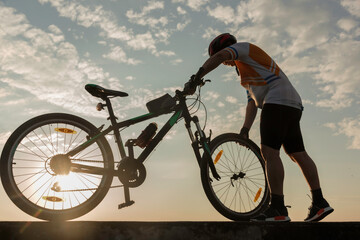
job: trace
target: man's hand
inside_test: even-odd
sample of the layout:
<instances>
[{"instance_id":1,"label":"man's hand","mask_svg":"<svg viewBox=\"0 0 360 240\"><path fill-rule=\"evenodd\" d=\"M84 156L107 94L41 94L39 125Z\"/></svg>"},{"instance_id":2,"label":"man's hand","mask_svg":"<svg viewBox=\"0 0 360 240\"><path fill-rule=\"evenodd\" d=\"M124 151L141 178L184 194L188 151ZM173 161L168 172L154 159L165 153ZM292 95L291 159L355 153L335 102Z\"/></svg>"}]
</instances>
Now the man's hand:
<instances>
[{"instance_id":1,"label":"man's hand","mask_svg":"<svg viewBox=\"0 0 360 240\"><path fill-rule=\"evenodd\" d=\"M245 139L249 139L249 129L245 127L243 127L240 132L240 137Z\"/></svg>"},{"instance_id":2,"label":"man's hand","mask_svg":"<svg viewBox=\"0 0 360 240\"><path fill-rule=\"evenodd\" d=\"M196 75L192 75L190 78L190 79L186 84L185 82L184 88L184 92L185 92L190 95L193 95L195 93L196 89L196 88L198 85L199 80L196 77Z\"/></svg>"}]
</instances>

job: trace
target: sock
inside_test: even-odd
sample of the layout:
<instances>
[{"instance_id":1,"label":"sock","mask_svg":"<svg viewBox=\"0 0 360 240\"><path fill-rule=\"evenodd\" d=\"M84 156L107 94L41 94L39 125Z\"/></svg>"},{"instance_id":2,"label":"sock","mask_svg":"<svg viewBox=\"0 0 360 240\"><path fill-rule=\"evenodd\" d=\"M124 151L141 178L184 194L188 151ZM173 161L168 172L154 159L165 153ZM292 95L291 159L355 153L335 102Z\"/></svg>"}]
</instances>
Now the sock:
<instances>
[{"instance_id":1,"label":"sock","mask_svg":"<svg viewBox=\"0 0 360 240\"><path fill-rule=\"evenodd\" d=\"M323 197L321 188L315 190L311 190L312 195L312 199L313 203L321 203L324 199Z\"/></svg>"},{"instance_id":2,"label":"sock","mask_svg":"<svg viewBox=\"0 0 360 240\"><path fill-rule=\"evenodd\" d=\"M279 209L284 208L284 195L271 194L271 205L276 208Z\"/></svg>"}]
</instances>

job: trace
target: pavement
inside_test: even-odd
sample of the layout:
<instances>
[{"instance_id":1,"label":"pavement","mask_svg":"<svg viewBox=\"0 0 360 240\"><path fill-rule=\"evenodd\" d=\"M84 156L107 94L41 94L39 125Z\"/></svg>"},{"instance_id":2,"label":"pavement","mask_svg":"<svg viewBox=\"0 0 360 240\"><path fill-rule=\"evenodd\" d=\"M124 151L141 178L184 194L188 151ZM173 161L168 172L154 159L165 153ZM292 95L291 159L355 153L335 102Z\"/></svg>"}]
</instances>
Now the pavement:
<instances>
[{"instance_id":1,"label":"pavement","mask_svg":"<svg viewBox=\"0 0 360 240\"><path fill-rule=\"evenodd\" d=\"M329 222L309 223L301 222L279 223L262 223L240 222L102 222L71 221L67 222L0 222L0 239L5 240L10 239L15 240L20 239L43 240L73 240L78 239L95 240L99 239L104 240L110 239L123 240L165 240L169 239L174 240L213 240L242 239L250 240L273 239L284 239L295 240L299 239L314 240L320 239L333 240L356 240L360 239L360 222Z\"/></svg>"}]
</instances>

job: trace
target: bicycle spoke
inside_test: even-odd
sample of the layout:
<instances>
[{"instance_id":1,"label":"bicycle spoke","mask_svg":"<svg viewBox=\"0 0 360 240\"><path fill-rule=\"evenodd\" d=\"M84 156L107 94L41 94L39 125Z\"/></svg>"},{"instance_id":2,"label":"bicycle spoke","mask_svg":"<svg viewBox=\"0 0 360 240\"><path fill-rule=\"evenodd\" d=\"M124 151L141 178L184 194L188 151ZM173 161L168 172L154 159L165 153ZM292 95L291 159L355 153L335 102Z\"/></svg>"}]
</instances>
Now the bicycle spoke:
<instances>
[{"instance_id":1,"label":"bicycle spoke","mask_svg":"<svg viewBox=\"0 0 360 240\"><path fill-rule=\"evenodd\" d=\"M96 127L84 119L70 114L53 113L42 115L29 120L16 129L7 143L9 147L2 157L2 180L7 184L5 189L12 201L25 212L36 217L46 220L64 220L78 217L89 211L98 205L110 188L113 177L111 173L115 166L112 155L109 151L110 147L106 139L100 138L71 158L69 163L66 153L78 147L88 141L88 136L95 131ZM72 172L71 162L91 168L104 169L101 174L96 174L76 172Z\"/></svg>"},{"instance_id":2,"label":"bicycle spoke","mask_svg":"<svg viewBox=\"0 0 360 240\"><path fill-rule=\"evenodd\" d=\"M47 171L44 169L40 171L35 173L29 173L17 175L13 175L14 177L14 178L26 176L31 175L31 177L36 175L42 172L43 172Z\"/></svg>"},{"instance_id":3,"label":"bicycle spoke","mask_svg":"<svg viewBox=\"0 0 360 240\"><path fill-rule=\"evenodd\" d=\"M87 189L91 189L90 188L84 181L85 180L83 180L79 177L83 177L81 175L77 174L74 175L85 185ZM85 198L86 198L81 191L80 192L84 197ZM95 191L91 190L89 190L93 193ZM97 185L95 184L94 184L95 186ZM87 180L86 177L85 179Z\"/></svg>"},{"instance_id":4,"label":"bicycle spoke","mask_svg":"<svg viewBox=\"0 0 360 240\"><path fill-rule=\"evenodd\" d=\"M34 142L27 137L26 137L29 141L30 142L44 155L47 160L48 156L48 155L43 152Z\"/></svg>"},{"instance_id":5,"label":"bicycle spoke","mask_svg":"<svg viewBox=\"0 0 360 240\"><path fill-rule=\"evenodd\" d=\"M44 146L49 150L52 155L54 155L54 153L42 139L42 137L41 139L35 131L33 131L34 135L38 138L39 141L41 141L43 146Z\"/></svg>"},{"instance_id":6,"label":"bicycle spoke","mask_svg":"<svg viewBox=\"0 0 360 240\"><path fill-rule=\"evenodd\" d=\"M50 150L52 153L54 155L56 151L55 152L55 148L52 141L51 134L51 130L49 125L48 124L49 128L49 134L46 134L42 126L40 128L44 135L47 139L49 144L52 146L52 150ZM46 144L45 144L46 146L48 145Z\"/></svg>"},{"instance_id":7,"label":"bicycle spoke","mask_svg":"<svg viewBox=\"0 0 360 240\"><path fill-rule=\"evenodd\" d=\"M26 146L24 144L20 143L20 145L25 147L26 149L30 151L31 152L26 152L19 150L17 150L17 152L31 155L36 156L39 158L44 160L45 162L47 158L45 155L45 160L43 156L41 156L38 154L34 152Z\"/></svg>"},{"instance_id":8,"label":"bicycle spoke","mask_svg":"<svg viewBox=\"0 0 360 240\"><path fill-rule=\"evenodd\" d=\"M43 200L44 194L45 192L50 190L50 186L54 183L54 177L52 177L40 187L38 191L44 186L48 183L48 181L52 180L49 184L49 186L47 187L45 187L45 189L42 194L39 194L39 197L37 201L36 202L37 205L42 198Z\"/></svg>"},{"instance_id":9,"label":"bicycle spoke","mask_svg":"<svg viewBox=\"0 0 360 240\"><path fill-rule=\"evenodd\" d=\"M52 179L52 177L51 177L41 185L33 194L29 196L29 199L31 199L44 185ZM34 184L29 185L31 186Z\"/></svg>"},{"instance_id":10,"label":"bicycle spoke","mask_svg":"<svg viewBox=\"0 0 360 240\"><path fill-rule=\"evenodd\" d=\"M264 168L261 161L252 149L241 142L231 140L227 141L221 142L212 150L212 157L217 160L214 164L217 171L221 178L219 181L215 181L210 184L214 195L219 203L221 203L220 207L227 209L226 211L230 211L239 214L249 214L259 208L262 203L262 199L266 196L264 194L265 192L260 189L266 189L266 181ZM206 171L209 177L211 173L209 166ZM258 201L259 197L261 200Z\"/></svg>"},{"instance_id":11,"label":"bicycle spoke","mask_svg":"<svg viewBox=\"0 0 360 240\"><path fill-rule=\"evenodd\" d=\"M14 161L18 161L33 162L39 162L44 163L44 161L40 160L25 159L17 158L13 158Z\"/></svg>"}]
</instances>

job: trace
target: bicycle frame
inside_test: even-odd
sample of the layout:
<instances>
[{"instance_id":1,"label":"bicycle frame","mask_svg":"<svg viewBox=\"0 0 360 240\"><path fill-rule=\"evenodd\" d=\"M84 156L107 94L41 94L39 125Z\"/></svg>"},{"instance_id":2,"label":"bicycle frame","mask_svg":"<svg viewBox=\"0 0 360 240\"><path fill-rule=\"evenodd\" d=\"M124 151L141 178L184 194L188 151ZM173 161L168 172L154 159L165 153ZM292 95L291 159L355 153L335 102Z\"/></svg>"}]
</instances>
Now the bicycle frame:
<instances>
[{"instance_id":1,"label":"bicycle frame","mask_svg":"<svg viewBox=\"0 0 360 240\"><path fill-rule=\"evenodd\" d=\"M99 138L103 137L113 131L118 148L122 159L127 157L120 134L120 129L126 127L166 114L174 113L149 144L141 153L137 159L137 161L143 163L153 150L179 119L184 118L186 127L191 140L193 149L199 165L202 159L200 152L200 148L203 148L205 154L208 158L212 165L211 169L214 176L218 176L210 156L210 149L208 145L209 141L206 137L200 126L197 116L191 117L186 104L186 99L182 94L179 98L179 103L175 106L173 110L156 113L149 113L127 120L118 123L114 114L111 103L109 98L104 99L110 116L111 125L105 130L101 132L102 127L99 128L88 141L77 147L66 154L71 158L95 142ZM103 174L105 169L98 167L88 166L80 164L76 164L72 163L72 166L78 169L77 172L84 172L96 174ZM198 133L200 137L200 143L194 135L191 128L191 121L195 124ZM116 171L112 174L116 175Z\"/></svg>"}]
</instances>

